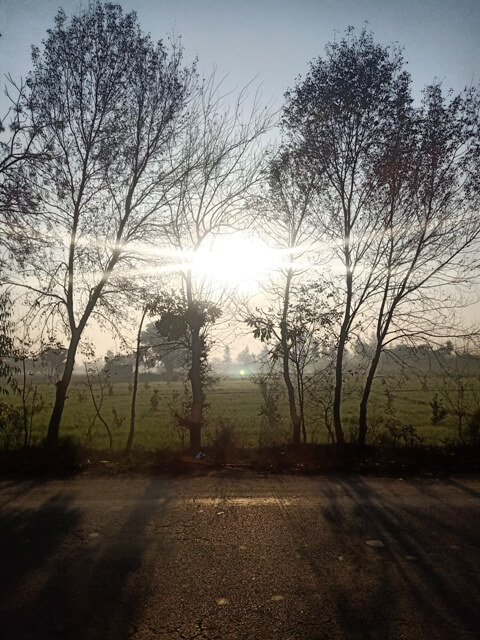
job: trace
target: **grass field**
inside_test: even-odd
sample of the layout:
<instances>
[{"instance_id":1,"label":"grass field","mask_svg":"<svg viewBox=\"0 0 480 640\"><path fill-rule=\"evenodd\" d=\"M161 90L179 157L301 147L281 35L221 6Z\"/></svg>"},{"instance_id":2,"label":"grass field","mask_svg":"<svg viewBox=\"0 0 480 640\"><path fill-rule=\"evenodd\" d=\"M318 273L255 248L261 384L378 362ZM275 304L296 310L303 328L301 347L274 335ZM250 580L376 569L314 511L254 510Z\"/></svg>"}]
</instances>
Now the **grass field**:
<instances>
[{"instance_id":1,"label":"grass field","mask_svg":"<svg viewBox=\"0 0 480 640\"><path fill-rule=\"evenodd\" d=\"M412 425L425 445L441 445L454 440L457 420L450 405L445 407L449 413L437 426L432 424L432 402L436 391L440 398L444 389L441 379L431 377L421 382L414 377L409 380L392 378L386 382L377 381L372 393L369 410L370 438L379 438L387 419L394 418L401 424ZM204 445L212 444L222 426L228 425L237 446L247 448L258 447L262 428L262 397L258 387L251 379L224 379L208 388L208 405L203 437ZM159 380L140 381L137 399L135 448L152 451L160 449L179 449L188 443L188 433L174 425L173 410L181 412L183 403L189 400L182 382L167 383ZM61 437L69 436L77 442L95 448L103 449L110 445L106 428L95 412L89 389L83 380L79 379L71 383L61 428ZM130 384L117 382L105 391L100 412L103 419L109 426L112 436L114 449L122 449L126 442L130 419L131 388ZM33 414L32 429L32 444L39 444L45 436L53 402L55 388L53 384L42 383L37 385L35 403L42 406ZM359 393L352 384L346 390L343 408L343 421L347 439L354 439L358 413ZM323 443L329 441L323 415L317 406L310 405L307 410L307 435L310 442ZM280 397L279 404L281 418L274 434L269 431L270 444L279 444L287 441L290 433L286 398ZM475 408L475 397L480 397L480 381L476 378L469 378L464 385L470 396L462 395L462 402L468 406L470 411ZM9 402L20 404L21 400L18 396L10 396ZM26 403L32 403L33 395L32 389ZM97 403L102 398L96 388Z\"/></svg>"}]
</instances>

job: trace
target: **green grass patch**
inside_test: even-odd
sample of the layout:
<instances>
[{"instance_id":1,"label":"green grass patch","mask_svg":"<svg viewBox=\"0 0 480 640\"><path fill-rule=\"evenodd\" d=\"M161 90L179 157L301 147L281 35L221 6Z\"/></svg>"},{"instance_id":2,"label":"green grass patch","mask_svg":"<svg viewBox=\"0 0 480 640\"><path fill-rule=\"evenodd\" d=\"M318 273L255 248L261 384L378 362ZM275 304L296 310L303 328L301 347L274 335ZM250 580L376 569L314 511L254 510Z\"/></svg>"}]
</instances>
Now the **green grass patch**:
<instances>
[{"instance_id":1,"label":"green grass patch","mask_svg":"<svg viewBox=\"0 0 480 640\"><path fill-rule=\"evenodd\" d=\"M370 441L378 438L384 430L386 421L393 418L403 425L412 425L425 445L444 445L456 436L458 419L446 403L447 414L437 426L432 424L432 401L436 392L440 397L442 390L442 380L433 376L426 380L395 378L377 380L372 391L369 409ZM203 440L206 446L214 442L222 428L228 427L233 433L236 446L243 448L254 448L259 446L262 424L262 398L259 387L250 379L223 379L207 388L207 406ZM182 412L182 408L189 398L188 390L183 383L149 379L140 382L137 396L135 449L144 451L177 450L188 444L188 432L176 426L173 411ZM88 386L80 378L73 381L68 393L60 434L88 447L99 449L108 449L109 439L105 427L97 417ZM106 389L102 400L99 388L93 387L97 402L101 404L101 416L109 426L115 451L124 449L130 423L132 388L128 383L117 382ZM41 383L37 385L36 403L42 407L33 415L32 430L32 444L40 444L45 436L54 400L55 388L53 384ZM355 438L360 397L359 389L352 380L345 388L342 416L347 439ZM318 406L311 403L307 408L307 434L309 442L321 444L329 441L323 414ZM278 429L278 439L286 441L290 434L287 401L283 392L279 400L280 422ZM480 396L480 381L472 377L468 382L470 394L464 401L470 412L475 405L475 398ZM18 406L22 400L17 396L9 396L6 400ZM280 380L279 389L284 391Z\"/></svg>"}]
</instances>

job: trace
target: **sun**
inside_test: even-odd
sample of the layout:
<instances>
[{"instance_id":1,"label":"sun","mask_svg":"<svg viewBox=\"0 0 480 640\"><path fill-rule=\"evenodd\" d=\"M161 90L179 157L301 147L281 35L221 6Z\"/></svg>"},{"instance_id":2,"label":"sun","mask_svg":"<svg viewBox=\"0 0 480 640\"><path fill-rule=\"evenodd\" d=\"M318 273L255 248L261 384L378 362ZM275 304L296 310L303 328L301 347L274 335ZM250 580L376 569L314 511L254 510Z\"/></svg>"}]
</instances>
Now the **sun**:
<instances>
[{"instance_id":1,"label":"sun","mask_svg":"<svg viewBox=\"0 0 480 640\"><path fill-rule=\"evenodd\" d=\"M230 234L216 236L210 243L199 248L195 253L192 260L192 273L198 278L203 278L208 280L213 284L234 289L239 293L250 294L258 291L269 274L281 266L281 256L279 251L269 246L259 237L249 233L237 231Z\"/></svg>"}]
</instances>

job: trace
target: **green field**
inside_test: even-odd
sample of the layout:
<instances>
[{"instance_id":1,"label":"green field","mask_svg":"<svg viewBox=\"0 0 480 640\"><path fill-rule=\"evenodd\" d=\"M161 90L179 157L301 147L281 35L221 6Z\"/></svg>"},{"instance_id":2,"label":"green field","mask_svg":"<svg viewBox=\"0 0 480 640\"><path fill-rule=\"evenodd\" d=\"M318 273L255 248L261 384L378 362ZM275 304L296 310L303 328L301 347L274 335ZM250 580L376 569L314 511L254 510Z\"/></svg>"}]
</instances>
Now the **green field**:
<instances>
[{"instance_id":1,"label":"green field","mask_svg":"<svg viewBox=\"0 0 480 640\"><path fill-rule=\"evenodd\" d=\"M369 410L370 442L381 440L386 420L393 419L398 425L411 425L423 443L429 445L440 445L453 442L457 434L457 419L451 403L445 407L449 413L436 425L432 424L432 401L436 392L440 399L445 390L441 379L431 376L427 380L391 378L387 381L377 381L372 393ZM262 419L262 397L258 386L251 379L226 379L215 383L207 391L208 404L202 442L207 446L213 444L222 426L228 425L236 446L243 448L258 447L260 441L265 442L266 421ZM170 383L152 379L140 382L137 399L135 448L153 451L160 449L180 449L188 443L188 433L174 424L173 411L182 412L182 404L189 401L183 382ZM79 443L98 449L108 448L109 440L106 428L95 412L89 389L83 380L77 379L70 386L61 428L61 437L69 436ZM122 449L126 442L130 419L131 388L130 384L118 382L105 389L100 414L111 430L114 449ZM54 397L54 384L41 383L36 386L35 404L42 406L33 414L31 444L39 444L45 436ZM342 415L347 440L354 440L358 414L359 394L353 383L346 389ZM323 413L315 404L307 406L307 437L310 442L322 443L329 441ZM268 426L268 444L287 443L290 433L286 400L282 394L279 400L280 417L274 431ZM475 398L480 396L480 381L474 377L466 379L465 386L470 396L462 395L462 401L471 413L477 405ZM10 395L6 400L16 405L21 405L21 397ZM27 398L27 406L32 406L33 386ZM98 404L101 399L100 390L94 388Z\"/></svg>"}]
</instances>

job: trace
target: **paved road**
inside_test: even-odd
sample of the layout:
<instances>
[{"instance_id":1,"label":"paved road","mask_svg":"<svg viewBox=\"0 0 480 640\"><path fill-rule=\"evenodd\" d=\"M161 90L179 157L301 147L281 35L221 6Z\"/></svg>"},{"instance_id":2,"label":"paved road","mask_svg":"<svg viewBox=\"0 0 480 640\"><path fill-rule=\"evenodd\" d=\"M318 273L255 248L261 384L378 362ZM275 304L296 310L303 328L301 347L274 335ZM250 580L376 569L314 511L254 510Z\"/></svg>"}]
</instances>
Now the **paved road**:
<instances>
[{"instance_id":1,"label":"paved road","mask_svg":"<svg viewBox=\"0 0 480 640\"><path fill-rule=\"evenodd\" d=\"M205 477L80 477L67 481L0 482L0 637L5 640L166 639L362 639L480 639L480 479L411 480L347 477L261 477L253 475L226 476L216 475ZM382 546L370 546L366 541L381 541Z\"/></svg>"}]
</instances>

